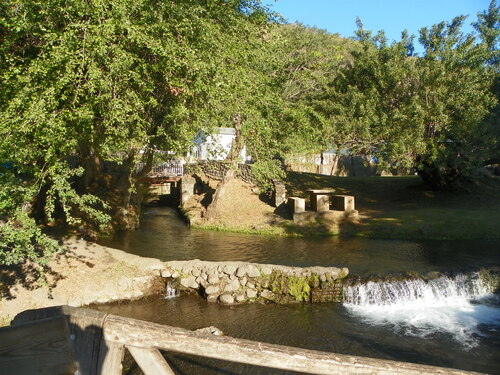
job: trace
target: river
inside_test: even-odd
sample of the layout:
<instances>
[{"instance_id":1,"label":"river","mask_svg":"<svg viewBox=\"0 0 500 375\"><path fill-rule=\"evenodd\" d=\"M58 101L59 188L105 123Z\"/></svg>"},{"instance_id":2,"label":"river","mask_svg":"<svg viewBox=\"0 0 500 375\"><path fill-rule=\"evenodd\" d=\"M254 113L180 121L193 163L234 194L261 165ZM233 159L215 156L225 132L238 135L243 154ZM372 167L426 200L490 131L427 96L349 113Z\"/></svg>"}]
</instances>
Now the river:
<instances>
[{"instance_id":1,"label":"river","mask_svg":"<svg viewBox=\"0 0 500 375\"><path fill-rule=\"evenodd\" d=\"M155 299L97 306L101 310L125 316L191 329L214 326L231 336L311 349L427 364L495 374L500 374L500 297L488 290L466 290L463 279L476 280L474 271L482 267L500 267L500 241L403 241L350 238L295 238L236 234L190 229L178 218L175 210L168 208L149 208L144 214L141 228L137 231L123 234L100 242L105 245L121 249L134 254L166 260L196 259L218 261L243 261L300 266L314 265L348 267L351 274L366 277L391 275L413 271L423 275L435 271L453 276L443 276L435 286L420 280L394 285L373 283L370 291L392 296L389 302L386 297L353 303L300 304L287 306L255 304L236 306L209 304L197 296L183 296L172 299ZM169 353L168 359L177 374L282 374L283 372Z\"/></svg>"}]
</instances>

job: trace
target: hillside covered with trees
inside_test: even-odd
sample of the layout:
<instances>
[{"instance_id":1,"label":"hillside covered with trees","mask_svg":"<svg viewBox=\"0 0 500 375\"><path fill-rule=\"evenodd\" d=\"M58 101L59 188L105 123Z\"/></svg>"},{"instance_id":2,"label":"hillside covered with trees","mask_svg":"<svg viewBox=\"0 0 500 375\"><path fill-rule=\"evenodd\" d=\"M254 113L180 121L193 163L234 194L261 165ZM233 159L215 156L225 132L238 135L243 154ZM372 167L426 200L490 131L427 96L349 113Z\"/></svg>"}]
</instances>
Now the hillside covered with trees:
<instances>
[{"instance_id":1,"label":"hillside covered with trees","mask_svg":"<svg viewBox=\"0 0 500 375\"><path fill-rule=\"evenodd\" d=\"M57 221L75 226L105 229L111 221L122 223L136 205L136 181L153 165L155 149L168 150L182 156L189 149L195 134L221 126L236 128L235 148L247 147L263 177L281 175L277 160L292 153L317 152L332 149L376 156L382 166L414 167L425 183L435 189L449 189L478 167L500 161L499 80L500 12L495 0L473 20L462 16L422 29L416 38L403 30L400 41L388 41L382 32L366 31L359 19L355 35L350 39L298 24L286 24L257 0L180 0L176 1L142 0L15 0L0 4L0 265L18 264L28 259L42 264L58 246L41 229ZM116 181L107 181L102 172L103 163L112 161L122 176ZM119 187L120 197L110 199L104 192L112 184ZM461 29L466 22L473 22L475 33L466 35ZM415 38L423 46L424 54L414 54Z\"/></svg>"}]
</instances>

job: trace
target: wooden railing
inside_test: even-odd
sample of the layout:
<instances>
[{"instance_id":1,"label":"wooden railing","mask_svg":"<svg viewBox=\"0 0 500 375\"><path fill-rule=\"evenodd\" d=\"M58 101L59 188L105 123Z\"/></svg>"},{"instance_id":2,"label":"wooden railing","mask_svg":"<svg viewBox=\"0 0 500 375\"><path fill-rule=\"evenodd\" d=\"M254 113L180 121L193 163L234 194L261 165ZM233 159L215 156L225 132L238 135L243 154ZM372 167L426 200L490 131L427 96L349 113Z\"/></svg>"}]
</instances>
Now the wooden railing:
<instances>
[{"instance_id":1,"label":"wooden railing","mask_svg":"<svg viewBox=\"0 0 500 375\"><path fill-rule=\"evenodd\" d=\"M145 375L171 375L175 373L158 350L177 352L241 363L313 374L385 374L412 374L416 375L429 374L474 374L469 372L423 365L308 350L277 345L203 333L108 314L92 310L62 306L26 311L16 316L11 327L6 328L12 334L13 329L31 324L35 321L42 323L61 316L65 317L68 323L70 337L78 369L74 374L85 375L121 375L123 358L125 349L129 351ZM23 355L19 345L12 342L10 346L16 346L16 351L6 349L9 345L0 345L0 374L5 375L23 375L22 371L8 372L13 366L5 365L14 357L13 352ZM73 374L73 372L50 372L42 370L30 373ZM47 348L58 348L62 352L61 345L50 345L47 341L43 346ZM42 350L35 350L33 355L41 355ZM34 363L43 363L42 358L37 358ZM4 342L0 328L0 343ZM31 337L35 342L37 337Z\"/></svg>"}]
</instances>

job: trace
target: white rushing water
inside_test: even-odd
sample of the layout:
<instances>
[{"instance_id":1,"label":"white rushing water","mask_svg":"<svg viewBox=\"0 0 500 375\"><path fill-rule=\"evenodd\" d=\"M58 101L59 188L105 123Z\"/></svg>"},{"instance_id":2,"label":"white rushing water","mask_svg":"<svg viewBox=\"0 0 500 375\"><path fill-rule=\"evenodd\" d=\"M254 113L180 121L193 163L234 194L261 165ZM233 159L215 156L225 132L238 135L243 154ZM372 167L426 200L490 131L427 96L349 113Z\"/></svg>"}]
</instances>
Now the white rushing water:
<instances>
[{"instance_id":1,"label":"white rushing water","mask_svg":"<svg viewBox=\"0 0 500 375\"><path fill-rule=\"evenodd\" d=\"M392 325L395 330L406 335L425 337L439 332L449 334L457 341L467 347L475 347L477 337L483 335L489 330L495 330L500 329L500 310L497 298L493 293L493 288L482 280L477 273L469 274L462 274L452 277L444 276L427 281L420 279L389 281L370 282L344 287L344 305L349 312L359 317L364 321L373 325Z\"/></svg>"},{"instance_id":2,"label":"white rushing water","mask_svg":"<svg viewBox=\"0 0 500 375\"><path fill-rule=\"evenodd\" d=\"M176 283L173 283L172 280L167 280L165 287L165 294L164 298L167 299L169 299L177 297L181 294L180 293L177 287Z\"/></svg>"}]
</instances>

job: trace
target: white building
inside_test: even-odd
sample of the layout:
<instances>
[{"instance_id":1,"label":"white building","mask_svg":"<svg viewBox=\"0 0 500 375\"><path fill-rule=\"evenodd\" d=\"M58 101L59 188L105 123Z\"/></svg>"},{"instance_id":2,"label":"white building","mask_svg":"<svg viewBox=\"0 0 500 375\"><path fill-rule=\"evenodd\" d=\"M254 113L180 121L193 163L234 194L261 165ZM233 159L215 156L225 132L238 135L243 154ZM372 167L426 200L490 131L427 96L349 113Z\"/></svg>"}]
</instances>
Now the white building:
<instances>
[{"instance_id":1,"label":"white building","mask_svg":"<svg viewBox=\"0 0 500 375\"><path fill-rule=\"evenodd\" d=\"M232 142L236 135L236 130L233 128L214 128L214 134L208 135L201 131L195 138L194 142L195 144L193 148L193 156L199 160L225 160L231 148ZM249 158L246 154L246 148L244 147L240 154L240 163L248 162Z\"/></svg>"}]
</instances>

